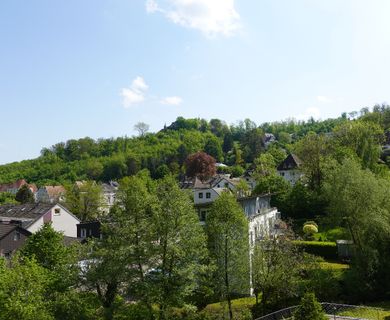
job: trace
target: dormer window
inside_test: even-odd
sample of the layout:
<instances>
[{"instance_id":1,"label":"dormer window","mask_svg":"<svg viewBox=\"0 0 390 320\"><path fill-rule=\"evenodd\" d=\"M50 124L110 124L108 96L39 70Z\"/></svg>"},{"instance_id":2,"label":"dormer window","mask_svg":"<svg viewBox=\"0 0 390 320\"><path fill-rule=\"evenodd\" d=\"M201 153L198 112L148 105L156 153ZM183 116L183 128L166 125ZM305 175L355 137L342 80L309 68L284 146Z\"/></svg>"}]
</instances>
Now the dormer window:
<instances>
[{"instance_id":1,"label":"dormer window","mask_svg":"<svg viewBox=\"0 0 390 320\"><path fill-rule=\"evenodd\" d=\"M200 192L198 195L199 199L202 199L203 197L203 192Z\"/></svg>"}]
</instances>

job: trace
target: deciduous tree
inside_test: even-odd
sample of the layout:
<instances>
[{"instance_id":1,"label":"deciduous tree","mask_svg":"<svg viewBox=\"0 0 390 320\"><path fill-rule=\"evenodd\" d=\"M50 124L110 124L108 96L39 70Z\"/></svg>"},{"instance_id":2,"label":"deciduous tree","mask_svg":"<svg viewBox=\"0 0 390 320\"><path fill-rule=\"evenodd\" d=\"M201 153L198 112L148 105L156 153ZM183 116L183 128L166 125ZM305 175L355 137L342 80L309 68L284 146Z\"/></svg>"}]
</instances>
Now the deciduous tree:
<instances>
[{"instance_id":1,"label":"deciduous tree","mask_svg":"<svg viewBox=\"0 0 390 320\"><path fill-rule=\"evenodd\" d=\"M220 299L227 302L229 319L233 319L233 314L231 300L234 293L244 294L249 292L249 247L248 224L245 214L233 195L228 192L224 192L213 204L211 210L206 219L206 230L208 237L208 243L211 258L216 266L215 277L215 287Z\"/></svg>"},{"instance_id":2,"label":"deciduous tree","mask_svg":"<svg viewBox=\"0 0 390 320\"><path fill-rule=\"evenodd\" d=\"M22 185L15 195L15 200L23 204L28 203L33 203L34 201L34 196L32 192L27 184Z\"/></svg>"},{"instance_id":3,"label":"deciduous tree","mask_svg":"<svg viewBox=\"0 0 390 320\"><path fill-rule=\"evenodd\" d=\"M216 171L216 165L215 167L216 162L214 158L207 154L203 152L198 152L188 156L185 163L186 169L186 175L189 177L198 177L203 180L204 180L215 175Z\"/></svg>"},{"instance_id":4,"label":"deciduous tree","mask_svg":"<svg viewBox=\"0 0 390 320\"><path fill-rule=\"evenodd\" d=\"M93 181L84 181L75 185L67 187L66 199L65 202L68 209L79 217L83 221L92 220L96 218L101 215L102 208L104 207L104 202L103 198L102 189L100 185Z\"/></svg>"}]
</instances>

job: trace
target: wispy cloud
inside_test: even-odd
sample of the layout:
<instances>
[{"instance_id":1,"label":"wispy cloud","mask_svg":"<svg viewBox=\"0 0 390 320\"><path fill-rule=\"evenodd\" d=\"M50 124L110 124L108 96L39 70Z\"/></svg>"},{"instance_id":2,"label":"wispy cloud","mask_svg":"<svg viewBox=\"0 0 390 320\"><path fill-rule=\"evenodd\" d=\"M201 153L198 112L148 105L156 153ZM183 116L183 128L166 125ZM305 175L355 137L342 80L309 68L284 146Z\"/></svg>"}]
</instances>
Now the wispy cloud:
<instances>
[{"instance_id":1,"label":"wispy cloud","mask_svg":"<svg viewBox=\"0 0 390 320\"><path fill-rule=\"evenodd\" d=\"M160 103L168 105L172 105L176 106L180 105L183 101L184 100L180 97L176 96L172 96L170 97L166 97L160 100Z\"/></svg>"},{"instance_id":2,"label":"wispy cloud","mask_svg":"<svg viewBox=\"0 0 390 320\"><path fill-rule=\"evenodd\" d=\"M142 76L137 76L132 82L130 86L126 88L122 88L120 94L122 98L122 103L123 107L128 108L132 107L134 105L140 104L146 101L146 100L150 100L155 102L157 101L162 104L169 105L177 106L183 103L183 99L178 96L170 96L162 98L154 96L147 95L149 88Z\"/></svg>"},{"instance_id":3,"label":"wispy cloud","mask_svg":"<svg viewBox=\"0 0 390 320\"><path fill-rule=\"evenodd\" d=\"M176 24L189 28L198 30L209 37L213 37L217 35L230 36L234 35L240 28L240 14L235 10L234 0L168 0L167 6L161 7L156 0L146 0L146 11L149 13L154 13L158 12L162 14L171 21Z\"/></svg>"},{"instance_id":4,"label":"wispy cloud","mask_svg":"<svg viewBox=\"0 0 390 320\"><path fill-rule=\"evenodd\" d=\"M122 103L125 108L128 108L135 104L138 104L144 101L146 92L148 89L148 85L147 85L142 77L138 76L132 82L131 86L128 88L123 88L121 89Z\"/></svg>"}]
</instances>

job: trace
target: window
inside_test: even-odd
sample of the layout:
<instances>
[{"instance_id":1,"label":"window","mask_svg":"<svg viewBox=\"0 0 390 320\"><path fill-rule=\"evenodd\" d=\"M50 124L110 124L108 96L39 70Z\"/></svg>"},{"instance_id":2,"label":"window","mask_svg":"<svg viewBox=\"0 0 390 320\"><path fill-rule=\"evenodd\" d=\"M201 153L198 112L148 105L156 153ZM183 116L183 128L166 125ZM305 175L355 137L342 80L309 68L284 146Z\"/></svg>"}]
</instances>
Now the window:
<instances>
[{"instance_id":1,"label":"window","mask_svg":"<svg viewBox=\"0 0 390 320\"><path fill-rule=\"evenodd\" d=\"M227 183L224 184L225 188L228 188L229 184Z\"/></svg>"},{"instance_id":2,"label":"window","mask_svg":"<svg viewBox=\"0 0 390 320\"><path fill-rule=\"evenodd\" d=\"M200 217L199 217L201 222L202 222L206 221L206 217L207 211L205 210L201 210L200 213Z\"/></svg>"},{"instance_id":3,"label":"window","mask_svg":"<svg viewBox=\"0 0 390 320\"><path fill-rule=\"evenodd\" d=\"M13 236L13 240L16 241L20 240L21 237L20 232L16 231L15 232Z\"/></svg>"},{"instance_id":4,"label":"window","mask_svg":"<svg viewBox=\"0 0 390 320\"><path fill-rule=\"evenodd\" d=\"M198 195L199 199L202 199L203 198L203 194L201 191Z\"/></svg>"},{"instance_id":5,"label":"window","mask_svg":"<svg viewBox=\"0 0 390 320\"><path fill-rule=\"evenodd\" d=\"M211 198L211 193L209 192L206 193L206 198L209 199Z\"/></svg>"},{"instance_id":6,"label":"window","mask_svg":"<svg viewBox=\"0 0 390 320\"><path fill-rule=\"evenodd\" d=\"M80 237L82 238L86 238L87 233L87 229L85 228L81 228L80 231Z\"/></svg>"},{"instance_id":7,"label":"window","mask_svg":"<svg viewBox=\"0 0 390 320\"><path fill-rule=\"evenodd\" d=\"M253 239L253 233L251 230L250 235L250 242L252 246L254 242Z\"/></svg>"},{"instance_id":8,"label":"window","mask_svg":"<svg viewBox=\"0 0 390 320\"><path fill-rule=\"evenodd\" d=\"M55 208L54 211L54 215L60 215L61 209L59 208Z\"/></svg>"}]
</instances>

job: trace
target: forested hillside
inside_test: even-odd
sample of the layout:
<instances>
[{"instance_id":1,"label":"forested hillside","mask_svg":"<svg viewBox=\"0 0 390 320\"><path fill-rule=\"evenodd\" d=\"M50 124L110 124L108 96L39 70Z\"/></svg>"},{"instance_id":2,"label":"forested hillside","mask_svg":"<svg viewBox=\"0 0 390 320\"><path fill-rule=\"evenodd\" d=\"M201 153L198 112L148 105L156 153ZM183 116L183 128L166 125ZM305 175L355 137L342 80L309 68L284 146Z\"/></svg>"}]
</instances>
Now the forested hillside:
<instances>
[{"instance_id":1,"label":"forested hillside","mask_svg":"<svg viewBox=\"0 0 390 320\"><path fill-rule=\"evenodd\" d=\"M360 111L342 115L336 119L300 121L290 120L258 125L253 121L248 119L229 126L223 120L185 119L180 117L169 126L156 133L146 133L138 137L123 137L94 140L88 137L59 143L41 150L41 156L36 159L22 161L0 166L0 183L10 182L20 178L39 185L48 184L60 184L87 179L102 181L114 180L134 174L142 169L148 169L153 178L160 178L168 173L179 174L183 172L183 162L189 154L202 150L211 155L218 161L228 165L227 170L236 175L242 174L246 168L250 167L258 156L268 150L274 157L277 162L282 160L286 153L294 149L297 142L312 132L325 136L333 132L342 137L342 144L351 148L355 152L365 153L359 155L365 162L378 160L368 159L367 150L361 150L369 147L370 141L360 140L365 137L352 136L356 128L356 134L363 134L362 128L358 128L354 123L359 123L366 129L366 137L376 135L376 144L385 144L385 135L390 126L390 106L374 106L372 113L366 107ZM265 133L272 133L277 140L268 145ZM376 150L378 158L381 154ZM352 139L359 138L359 142Z\"/></svg>"}]
</instances>

